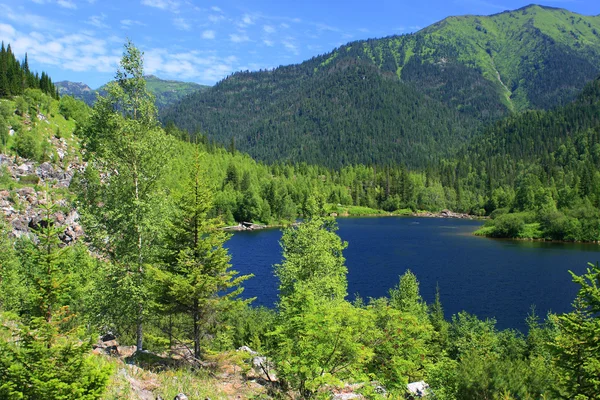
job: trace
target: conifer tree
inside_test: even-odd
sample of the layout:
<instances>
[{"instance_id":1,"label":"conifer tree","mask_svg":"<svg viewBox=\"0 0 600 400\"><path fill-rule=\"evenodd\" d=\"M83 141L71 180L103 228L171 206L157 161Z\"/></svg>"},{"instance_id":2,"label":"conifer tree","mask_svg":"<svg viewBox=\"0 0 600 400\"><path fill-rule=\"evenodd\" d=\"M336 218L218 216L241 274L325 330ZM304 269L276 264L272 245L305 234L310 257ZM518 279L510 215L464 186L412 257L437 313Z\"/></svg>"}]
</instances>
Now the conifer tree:
<instances>
[{"instance_id":1,"label":"conifer tree","mask_svg":"<svg viewBox=\"0 0 600 400\"><path fill-rule=\"evenodd\" d=\"M590 266L585 274L578 276L572 273L573 281L580 285L580 289L573 305L574 311L554 318L558 326L558 335L551 344L555 354L555 363L559 369L560 396L564 398L587 399L600 399L600 268L597 264Z\"/></svg>"},{"instance_id":2,"label":"conifer tree","mask_svg":"<svg viewBox=\"0 0 600 400\"><path fill-rule=\"evenodd\" d=\"M31 289L31 299L33 307L30 314L25 314L21 320L9 319L9 316L0 314L0 399L44 399L55 400L75 398L91 400L100 398L108 380L109 369L106 367L98 369L91 363L88 354L90 340L81 340L80 333L72 322L74 315L70 312L69 307L61 304L60 299L67 289L65 284L66 274L61 269L61 261L69 248L61 248L58 235L61 231L54 223L52 216L56 209L48 202L42 205L43 218L37 231L38 242L29 247L27 282Z\"/></svg>"},{"instance_id":3,"label":"conifer tree","mask_svg":"<svg viewBox=\"0 0 600 400\"><path fill-rule=\"evenodd\" d=\"M222 223L220 218L210 218L208 214L212 208L212 194L203 175L197 147L195 157L189 166L189 172L182 189L177 195L168 226L167 249L165 256L165 265L155 271L160 293L160 301L165 307L168 313L182 313L191 319L191 335L194 345L194 357L201 358L201 342L203 331L207 330L206 324L210 318L214 318L219 312L227 308L242 291L240 284L252 275L236 276L237 272L230 268L230 256L224 244L230 235L219 229Z\"/></svg>"}]
</instances>

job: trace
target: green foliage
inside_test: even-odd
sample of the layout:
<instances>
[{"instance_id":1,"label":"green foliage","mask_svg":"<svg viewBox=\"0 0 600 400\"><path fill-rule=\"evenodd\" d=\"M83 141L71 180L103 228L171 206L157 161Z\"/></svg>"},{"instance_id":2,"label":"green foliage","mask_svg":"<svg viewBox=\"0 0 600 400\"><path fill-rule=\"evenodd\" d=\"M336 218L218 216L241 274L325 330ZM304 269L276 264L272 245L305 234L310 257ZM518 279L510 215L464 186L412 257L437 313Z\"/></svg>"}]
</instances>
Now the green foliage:
<instances>
[{"instance_id":1,"label":"green foliage","mask_svg":"<svg viewBox=\"0 0 600 400\"><path fill-rule=\"evenodd\" d=\"M373 328L367 340L369 347L373 349L374 354L367 368L372 375L386 387L390 389L399 389L401 393L407 383L416 381L423 380L425 368L431 363L430 344L433 334L433 330L428 320L423 320L419 310L412 312L405 310L400 310L391 305L395 301L391 298L389 306L385 300L381 299L374 301L366 308L373 319Z\"/></svg>"},{"instance_id":2,"label":"green foliage","mask_svg":"<svg viewBox=\"0 0 600 400\"><path fill-rule=\"evenodd\" d=\"M72 119L79 123L84 125L89 115L89 107L86 106L86 104L70 96L62 96L60 100L59 106L59 110L62 115L67 119Z\"/></svg>"},{"instance_id":3,"label":"green foliage","mask_svg":"<svg viewBox=\"0 0 600 400\"><path fill-rule=\"evenodd\" d=\"M20 130L16 135L12 147L16 154L24 158L36 160L40 159L42 154L41 143L41 138L36 129L34 128L28 130L24 129Z\"/></svg>"},{"instance_id":4,"label":"green foliage","mask_svg":"<svg viewBox=\"0 0 600 400\"><path fill-rule=\"evenodd\" d=\"M0 315L0 323L2 327L0 346L0 399L36 399L65 400L73 398L91 400L101 398L106 386L111 369L106 367L97 369L87 354L89 350L89 341L81 341L75 332L65 332L59 327L69 318L64 310L54 310L52 320L48 321L44 318L34 318L28 324Z\"/></svg>"},{"instance_id":5,"label":"green foliage","mask_svg":"<svg viewBox=\"0 0 600 400\"><path fill-rule=\"evenodd\" d=\"M332 218L315 217L295 227L288 228L284 231L281 243L283 250L283 263L275 266L275 273L280 281L280 295L282 299L294 293L302 288L307 288L315 298L343 300L347 293L347 282L346 278L347 270L342 252L347 245L336 233L337 225Z\"/></svg>"},{"instance_id":6,"label":"green foliage","mask_svg":"<svg viewBox=\"0 0 600 400\"><path fill-rule=\"evenodd\" d=\"M273 358L276 364L278 376L284 380L291 388L299 390L304 399L312 397L326 384L340 384L345 380L365 380L365 365L373 356L372 350L363 344L367 340L372 322L365 310L354 308L351 304L339 299L325 299L319 294L315 294L308 286L297 287L293 294L282 298L279 306L280 320L273 333L276 343Z\"/></svg>"},{"instance_id":7,"label":"green foliage","mask_svg":"<svg viewBox=\"0 0 600 400\"><path fill-rule=\"evenodd\" d=\"M88 358L90 340L83 340L68 304L77 298L69 298L69 266L64 262L70 259L67 254L71 248L60 248L59 234L62 230L55 226L52 217L54 211L49 202L42 206L43 218L37 231L38 242L27 241L21 252L21 265L15 265L17 260L8 242L3 242L6 260L2 260L2 281L3 307L24 313L24 318L20 319L14 315L0 314L0 398L46 399L98 399L104 391L110 370L106 368L95 368ZM5 297L8 293L7 282L16 286L9 288L14 299L10 301ZM14 279L13 273L22 266L20 279Z\"/></svg>"},{"instance_id":8,"label":"green foliage","mask_svg":"<svg viewBox=\"0 0 600 400\"><path fill-rule=\"evenodd\" d=\"M41 76L37 73L30 71L26 53L24 61L19 63L11 49L10 43L5 47L3 41L0 50L0 99L23 94L28 88L33 89L39 89L40 91L58 99L58 93L52 81L46 73L42 71Z\"/></svg>"},{"instance_id":9,"label":"green foliage","mask_svg":"<svg viewBox=\"0 0 600 400\"><path fill-rule=\"evenodd\" d=\"M209 218L208 214L212 206L212 194L208 188L202 172L198 153L194 161L188 165L189 173L183 185L183 191L175 196L173 209L169 219L164 266L153 271L159 293L158 298L166 314L182 313L189 318L194 346L194 357L201 358L201 337L212 333L207 326L209 321L214 320L214 316L231 307L237 296L242 292L241 283L252 275L236 276L237 272L230 268L230 257L223 245L230 236L220 229L221 221L217 218Z\"/></svg>"},{"instance_id":10,"label":"green foliage","mask_svg":"<svg viewBox=\"0 0 600 400\"><path fill-rule=\"evenodd\" d=\"M137 349L142 350L143 331L142 326L147 313L148 290L147 283L147 266L157 261L157 249L158 232L164 217L162 195L159 182L165 171L164 159L169 153L169 138L157 127L156 112L152 97L145 89L141 52L129 41L125 46L121 65L116 75L117 82L109 84L107 96L99 99L93 109L90 117L82 132L86 149L90 158L87 175L80 183L80 205L89 228L88 233L96 245L113 263L120 266L125 274L115 274L116 283L124 284L124 290L130 293L126 300L135 303L137 330ZM99 179L100 174L106 174L103 181Z\"/></svg>"},{"instance_id":11,"label":"green foliage","mask_svg":"<svg viewBox=\"0 0 600 400\"><path fill-rule=\"evenodd\" d=\"M419 283L415 275L408 269L400 278L398 285L389 291L390 303L391 307L398 310L415 316L421 320L426 319L427 313L427 307L419 293Z\"/></svg>"},{"instance_id":12,"label":"green foliage","mask_svg":"<svg viewBox=\"0 0 600 400\"><path fill-rule=\"evenodd\" d=\"M588 272L579 277L571 272L573 279L580 287L576 300L573 304L574 310L570 313L553 317L558 329L558 334L552 345L555 356L554 361L559 370L559 397L582 399L598 399L600 392L600 343L598 339L600 332L600 266L591 264L587 271Z\"/></svg>"}]
</instances>

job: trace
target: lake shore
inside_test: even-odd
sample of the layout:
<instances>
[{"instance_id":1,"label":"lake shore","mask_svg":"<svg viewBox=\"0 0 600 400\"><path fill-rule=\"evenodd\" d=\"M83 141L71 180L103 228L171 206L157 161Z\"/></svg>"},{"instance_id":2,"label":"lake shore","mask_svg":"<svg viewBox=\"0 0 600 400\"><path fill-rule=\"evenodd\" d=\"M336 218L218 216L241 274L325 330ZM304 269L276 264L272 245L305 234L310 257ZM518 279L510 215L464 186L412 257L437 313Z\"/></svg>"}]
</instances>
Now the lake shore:
<instances>
[{"instance_id":1,"label":"lake shore","mask_svg":"<svg viewBox=\"0 0 600 400\"><path fill-rule=\"evenodd\" d=\"M421 211L414 212L411 210L400 210L393 212L387 212L382 210L370 209L363 207L359 207L360 211L367 211L365 212L357 212L355 208L351 211L346 210L340 213L336 212L329 212L328 215L335 218L371 217L406 217L429 218L454 219L479 220L487 219L484 217L476 216L464 213L458 213L448 210L443 210L439 212ZM300 222L271 224L263 224L247 222L241 222L236 225L226 226L221 229L231 232L249 231L253 231L269 229L283 228L299 224Z\"/></svg>"}]
</instances>

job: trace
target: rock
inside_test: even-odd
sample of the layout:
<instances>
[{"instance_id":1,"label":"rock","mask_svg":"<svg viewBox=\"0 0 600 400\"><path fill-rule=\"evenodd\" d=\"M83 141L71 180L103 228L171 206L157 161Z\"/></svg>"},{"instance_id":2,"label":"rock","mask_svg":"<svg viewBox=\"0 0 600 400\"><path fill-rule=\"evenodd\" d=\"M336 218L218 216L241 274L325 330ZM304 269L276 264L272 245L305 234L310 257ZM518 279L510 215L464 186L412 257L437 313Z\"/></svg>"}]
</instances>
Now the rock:
<instances>
[{"instance_id":1,"label":"rock","mask_svg":"<svg viewBox=\"0 0 600 400\"><path fill-rule=\"evenodd\" d=\"M79 220L80 216L76 210L71 210L67 216L66 217L64 223L67 225L72 225L77 221Z\"/></svg>"},{"instance_id":2,"label":"rock","mask_svg":"<svg viewBox=\"0 0 600 400\"><path fill-rule=\"evenodd\" d=\"M333 395L332 400L343 400L357 399L361 399L365 398L361 395L354 393L339 393L341 394L337 394Z\"/></svg>"},{"instance_id":3,"label":"rock","mask_svg":"<svg viewBox=\"0 0 600 400\"><path fill-rule=\"evenodd\" d=\"M55 171L51 164L48 162L44 162L37 168L36 173L40 178L45 180L46 179L53 178Z\"/></svg>"},{"instance_id":4,"label":"rock","mask_svg":"<svg viewBox=\"0 0 600 400\"><path fill-rule=\"evenodd\" d=\"M183 393L180 393L176 395L173 400L189 400L187 396Z\"/></svg>"},{"instance_id":5,"label":"rock","mask_svg":"<svg viewBox=\"0 0 600 400\"><path fill-rule=\"evenodd\" d=\"M17 172L21 174L28 174L31 168L31 165L25 164L23 164L18 167L17 168Z\"/></svg>"},{"instance_id":6,"label":"rock","mask_svg":"<svg viewBox=\"0 0 600 400\"><path fill-rule=\"evenodd\" d=\"M374 392L385 397L387 397L387 390L383 386L376 384L374 387Z\"/></svg>"},{"instance_id":7,"label":"rock","mask_svg":"<svg viewBox=\"0 0 600 400\"><path fill-rule=\"evenodd\" d=\"M24 198L28 196L32 196L35 195L35 190L31 187L24 187L24 188L17 190L16 193L17 193L19 197L23 197Z\"/></svg>"},{"instance_id":8,"label":"rock","mask_svg":"<svg viewBox=\"0 0 600 400\"><path fill-rule=\"evenodd\" d=\"M248 353L252 355L257 355L258 353L247 346L241 346L241 347L236 350L239 351L243 351Z\"/></svg>"},{"instance_id":9,"label":"rock","mask_svg":"<svg viewBox=\"0 0 600 400\"><path fill-rule=\"evenodd\" d=\"M100 340L103 342L111 341L116 340L116 339L115 335L111 332L109 331L100 337Z\"/></svg>"},{"instance_id":10,"label":"rock","mask_svg":"<svg viewBox=\"0 0 600 400\"><path fill-rule=\"evenodd\" d=\"M260 357L255 357L252 359L252 363L253 367L257 368L261 368L266 365L267 361L266 357L258 356Z\"/></svg>"},{"instance_id":11,"label":"rock","mask_svg":"<svg viewBox=\"0 0 600 400\"><path fill-rule=\"evenodd\" d=\"M417 381L419 382L413 382L408 384L407 386L407 390L413 395L417 397L425 397L428 393L429 386L426 382L422 381Z\"/></svg>"}]
</instances>

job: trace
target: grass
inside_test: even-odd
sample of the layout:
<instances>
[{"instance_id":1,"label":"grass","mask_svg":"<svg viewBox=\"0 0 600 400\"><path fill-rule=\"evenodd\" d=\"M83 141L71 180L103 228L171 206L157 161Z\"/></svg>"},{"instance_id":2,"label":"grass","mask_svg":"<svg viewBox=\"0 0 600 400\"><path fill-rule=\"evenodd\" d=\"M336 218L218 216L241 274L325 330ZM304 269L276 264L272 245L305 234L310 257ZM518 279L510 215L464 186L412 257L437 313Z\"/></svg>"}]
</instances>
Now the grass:
<instances>
[{"instance_id":1,"label":"grass","mask_svg":"<svg viewBox=\"0 0 600 400\"><path fill-rule=\"evenodd\" d=\"M214 361L215 369L194 368L190 365L180 361L172 362L165 369L164 359L157 357L160 365L153 367L151 357L145 357L140 365L125 363L123 359L101 355L92 356L92 362L100 367L109 365L113 371L102 400L133 399L138 399L141 392L151 395L155 398L172 399L179 393L184 393L191 399L228 399L233 398L256 399L271 398L266 395L266 389L245 381L242 374L247 368L238 365L240 361L238 352L228 352L217 355Z\"/></svg>"},{"instance_id":2,"label":"grass","mask_svg":"<svg viewBox=\"0 0 600 400\"><path fill-rule=\"evenodd\" d=\"M391 213L381 210L362 206L342 205L338 205L329 203L325 205L325 210L328 214L335 213L339 216L363 216L386 215L391 215Z\"/></svg>"}]
</instances>

